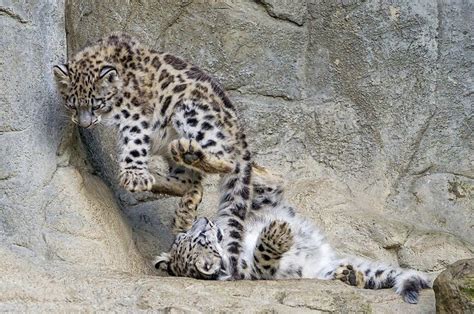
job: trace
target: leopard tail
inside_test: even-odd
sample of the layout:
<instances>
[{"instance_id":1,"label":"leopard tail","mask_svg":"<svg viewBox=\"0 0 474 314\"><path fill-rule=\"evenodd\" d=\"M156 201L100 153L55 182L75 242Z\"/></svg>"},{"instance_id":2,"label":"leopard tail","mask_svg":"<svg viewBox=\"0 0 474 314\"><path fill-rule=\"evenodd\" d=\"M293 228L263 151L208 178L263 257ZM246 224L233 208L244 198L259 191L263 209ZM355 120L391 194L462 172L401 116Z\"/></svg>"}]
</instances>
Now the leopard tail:
<instances>
[{"instance_id":1,"label":"leopard tail","mask_svg":"<svg viewBox=\"0 0 474 314\"><path fill-rule=\"evenodd\" d=\"M221 196L219 201L218 214L216 222L225 232L223 247L227 252L229 256L229 275L235 280L238 273L238 263L242 248L242 241L244 229L244 221L250 206L250 197L252 193L251 179L252 173L252 165L251 154L247 146L245 135L241 134L239 137L240 145L243 148L242 153L236 160L233 171L223 176L220 183Z\"/></svg>"},{"instance_id":2,"label":"leopard tail","mask_svg":"<svg viewBox=\"0 0 474 314\"><path fill-rule=\"evenodd\" d=\"M349 279L349 284L360 286L366 289L378 289L393 288L397 294L401 295L405 302L413 304L417 303L420 291L423 289L430 288L432 284L431 281L425 273L413 270L390 266L375 262L371 262L356 258L347 258L342 260L338 261L339 266L342 265L351 265L355 272L350 274Z\"/></svg>"}]
</instances>

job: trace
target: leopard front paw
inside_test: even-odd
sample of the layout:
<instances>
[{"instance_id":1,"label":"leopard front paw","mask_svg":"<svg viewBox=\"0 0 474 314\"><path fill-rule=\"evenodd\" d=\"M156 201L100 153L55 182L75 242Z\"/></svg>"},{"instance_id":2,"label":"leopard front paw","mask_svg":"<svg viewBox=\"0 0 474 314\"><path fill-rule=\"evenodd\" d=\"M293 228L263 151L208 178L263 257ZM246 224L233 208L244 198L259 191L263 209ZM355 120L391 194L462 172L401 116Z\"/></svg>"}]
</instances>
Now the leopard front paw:
<instances>
[{"instance_id":1,"label":"leopard front paw","mask_svg":"<svg viewBox=\"0 0 474 314\"><path fill-rule=\"evenodd\" d=\"M155 178L151 175L149 171L145 169L137 170L139 169L129 169L121 171L119 178L120 185L131 192L150 191L155 182Z\"/></svg>"},{"instance_id":2,"label":"leopard front paw","mask_svg":"<svg viewBox=\"0 0 474 314\"><path fill-rule=\"evenodd\" d=\"M353 266L349 264L345 265L340 265L336 270L334 274L334 279L338 279L347 284L353 286L360 287L364 287L364 275L362 272L355 270Z\"/></svg>"},{"instance_id":3,"label":"leopard front paw","mask_svg":"<svg viewBox=\"0 0 474 314\"><path fill-rule=\"evenodd\" d=\"M200 144L196 141L192 139L187 139L181 138L183 139L174 140L170 143L169 148L171 155L175 162L182 164L192 165L197 164L200 160L204 159L205 155Z\"/></svg>"}]
</instances>

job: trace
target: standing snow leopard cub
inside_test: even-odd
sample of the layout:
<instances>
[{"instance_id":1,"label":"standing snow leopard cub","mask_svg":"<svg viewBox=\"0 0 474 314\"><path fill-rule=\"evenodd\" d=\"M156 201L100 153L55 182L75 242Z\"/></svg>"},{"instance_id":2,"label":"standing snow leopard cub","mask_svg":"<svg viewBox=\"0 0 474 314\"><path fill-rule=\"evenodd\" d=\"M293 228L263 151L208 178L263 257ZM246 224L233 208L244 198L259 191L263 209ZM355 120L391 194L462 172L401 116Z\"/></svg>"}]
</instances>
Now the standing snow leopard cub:
<instances>
[{"instance_id":1,"label":"standing snow leopard cub","mask_svg":"<svg viewBox=\"0 0 474 314\"><path fill-rule=\"evenodd\" d=\"M196 219L195 212L189 212L186 221L180 224L180 229L170 251L157 257L154 262L156 268L166 270L170 275L192 277L200 279L217 279L221 280L236 279L290 279L311 278L327 280L338 279L349 285L369 289L393 288L409 303L417 303L420 290L432 285L424 273L351 257L342 258L338 257L320 232L309 220L297 215L292 207L283 198L282 180L260 167L254 165L252 179L253 190L252 199L252 210L248 212L243 220L229 218L227 213L218 211L215 221L204 218ZM233 256L228 248L233 246L222 246L228 241L238 243L243 247L237 261L232 263ZM229 225L233 227L232 232L227 232Z\"/></svg>"},{"instance_id":2,"label":"standing snow leopard cub","mask_svg":"<svg viewBox=\"0 0 474 314\"><path fill-rule=\"evenodd\" d=\"M176 227L180 228L179 223L186 223L187 212L196 210L202 198L202 176L207 173L223 174L223 186L226 190L227 204L223 204L223 211L237 208L244 212L249 205L251 165L251 155L237 119L234 107L219 84L203 71L170 54L157 52L142 45L128 35L113 34L82 50L65 64L54 67L54 75L74 122L84 128L90 128L104 120L119 130L119 150L120 184L130 191L153 191L182 197L177 213ZM151 155L161 155L169 162L170 173L166 176L150 172L148 163Z\"/></svg>"}]
</instances>

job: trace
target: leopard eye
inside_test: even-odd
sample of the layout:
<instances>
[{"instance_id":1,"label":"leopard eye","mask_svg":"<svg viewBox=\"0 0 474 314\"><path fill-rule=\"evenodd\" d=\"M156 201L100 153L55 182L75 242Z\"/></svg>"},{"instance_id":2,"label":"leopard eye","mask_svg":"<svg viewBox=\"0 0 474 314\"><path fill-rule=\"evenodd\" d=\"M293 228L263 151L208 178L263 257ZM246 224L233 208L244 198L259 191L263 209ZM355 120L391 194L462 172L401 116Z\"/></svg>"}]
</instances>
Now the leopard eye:
<instances>
[{"instance_id":1,"label":"leopard eye","mask_svg":"<svg viewBox=\"0 0 474 314\"><path fill-rule=\"evenodd\" d=\"M65 105L67 109L74 110L76 110L76 108L73 104L69 103L66 103Z\"/></svg>"},{"instance_id":2,"label":"leopard eye","mask_svg":"<svg viewBox=\"0 0 474 314\"><path fill-rule=\"evenodd\" d=\"M65 102L65 106L69 109L74 110L76 110L75 100L75 96L71 96L67 98Z\"/></svg>"},{"instance_id":3,"label":"leopard eye","mask_svg":"<svg viewBox=\"0 0 474 314\"><path fill-rule=\"evenodd\" d=\"M106 100L102 99L93 98L92 110L98 110L104 107L105 105L105 101Z\"/></svg>"}]
</instances>

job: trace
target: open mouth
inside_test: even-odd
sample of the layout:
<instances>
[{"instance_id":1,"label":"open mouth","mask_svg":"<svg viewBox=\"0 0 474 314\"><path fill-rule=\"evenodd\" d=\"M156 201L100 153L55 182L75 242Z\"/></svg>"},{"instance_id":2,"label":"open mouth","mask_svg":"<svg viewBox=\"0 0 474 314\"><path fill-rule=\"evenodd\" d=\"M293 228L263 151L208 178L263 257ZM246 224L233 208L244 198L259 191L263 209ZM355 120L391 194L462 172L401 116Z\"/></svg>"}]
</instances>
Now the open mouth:
<instances>
[{"instance_id":1,"label":"open mouth","mask_svg":"<svg viewBox=\"0 0 474 314\"><path fill-rule=\"evenodd\" d=\"M227 276L227 271L223 262L221 260L220 267L219 269L218 269L213 273L206 274L206 273L199 272L199 273L201 277L200 279L209 280L217 280L221 277L223 277Z\"/></svg>"},{"instance_id":2,"label":"open mouth","mask_svg":"<svg viewBox=\"0 0 474 314\"><path fill-rule=\"evenodd\" d=\"M209 280L218 280L220 274L218 273L220 272L217 272L211 275L206 275L202 274L202 278L200 279Z\"/></svg>"}]
</instances>

